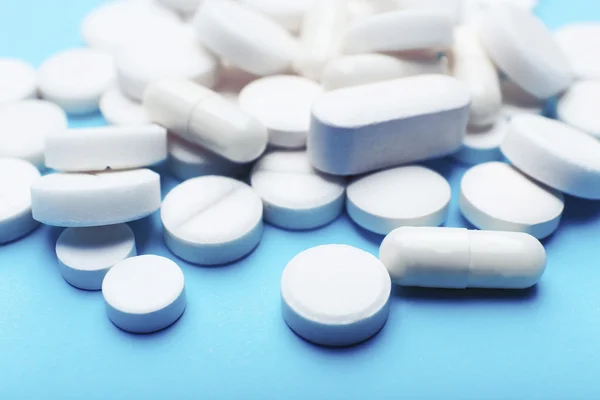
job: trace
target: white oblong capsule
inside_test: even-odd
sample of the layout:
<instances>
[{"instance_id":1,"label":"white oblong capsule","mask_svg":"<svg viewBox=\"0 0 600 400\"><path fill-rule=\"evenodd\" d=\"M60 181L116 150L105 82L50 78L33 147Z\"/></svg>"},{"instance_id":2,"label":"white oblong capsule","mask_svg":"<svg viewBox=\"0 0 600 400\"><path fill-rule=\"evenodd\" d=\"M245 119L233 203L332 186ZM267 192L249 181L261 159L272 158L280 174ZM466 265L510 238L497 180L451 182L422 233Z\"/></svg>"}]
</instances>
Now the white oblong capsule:
<instances>
[{"instance_id":1,"label":"white oblong capsule","mask_svg":"<svg viewBox=\"0 0 600 400\"><path fill-rule=\"evenodd\" d=\"M461 228L401 227L391 232L384 240L380 248L379 258L387 268L393 282L405 286L412 286L461 289L468 288L521 289L529 288L537 283L545 270L546 262L546 253L542 244L531 235L517 232L473 231Z\"/></svg>"}]
</instances>

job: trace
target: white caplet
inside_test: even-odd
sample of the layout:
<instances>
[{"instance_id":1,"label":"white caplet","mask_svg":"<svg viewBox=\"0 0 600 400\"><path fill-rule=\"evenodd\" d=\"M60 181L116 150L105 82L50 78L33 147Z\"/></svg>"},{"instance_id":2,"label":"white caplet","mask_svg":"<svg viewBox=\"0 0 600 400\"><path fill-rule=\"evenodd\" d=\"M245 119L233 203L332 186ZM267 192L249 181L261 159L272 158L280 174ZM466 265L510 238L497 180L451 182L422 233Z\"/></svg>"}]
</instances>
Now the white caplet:
<instances>
[{"instance_id":1,"label":"white caplet","mask_svg":"<svg viewBox=\"0 0 600 400\"><path fill-rule=\"evenodd\" d=\"M472 231L461 228L403 227L391 232L384 240L380 248L379 257L389 272L393 282L405 286L412 286L461 289L468 288L524 289L536 284L544 272L546 264L546 252L541 243L531 235L518 232Z\"/></svg>"}]
</instances>

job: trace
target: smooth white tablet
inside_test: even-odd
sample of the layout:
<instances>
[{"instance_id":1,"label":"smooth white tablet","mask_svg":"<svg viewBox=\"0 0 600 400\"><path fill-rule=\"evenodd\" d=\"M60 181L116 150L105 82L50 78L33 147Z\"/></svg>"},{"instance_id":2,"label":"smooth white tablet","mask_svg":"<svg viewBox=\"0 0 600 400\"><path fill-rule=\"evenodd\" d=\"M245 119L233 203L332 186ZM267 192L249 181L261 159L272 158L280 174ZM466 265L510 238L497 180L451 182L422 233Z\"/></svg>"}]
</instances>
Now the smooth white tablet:
<instances>
[{"instance_id":1,"label":"smooth white tablet","mask_svg":"<svg viewBox=\"0 0 600 400\"><path fill-rule=\"evenodd\" d=\"M502 100L502 115L509 119L516 115L523 114L531 114L538 115L542 114L544 108L545 102L535 97L524 90L512 81L506 79L501 82Z\"/></svg>"},{"instance_id":2,"label":"smooth white tablet","mask_svg":"<svg viewBox=\"0 0 600 400\"><path fill-rule=\"evenodd\" d=\"M29 64L19 59L7 58L0 58L0 105L16 101L32 98L36 97L36 73L34 68Z\"/></svg>"},{"instance_id":3,"label":"smooth white tablet","mask_svg":"<svg viewBox=\"0 0 600 400\"><path fill-rule=\"evenodd\" d=\"M328 224L334 220L342 213L344 206L345 180L343 178L326 175L316 171L311 165L305 151L275 151L264 156L255 164L251 176L251 184L262 199L264 206L264 220L272 224L287 229L312 229Z\"/></svg>"},{"instance_id":4,"label":"smooth white tablet","mask_svg":"<svg viewBox=\"0 0 600 400\"><path fill-rule=\"evenodd\" d=\"M161 218L165 231L165 241L167 246L174 254L191 263L207 265L223 264L235 261L249 254L259 243L262 237L263 227L262 221L263 207L261 199L251 187L242 182L224 176L205 176L188 180L175 187L164 199L161 209Z\"/></svg>"},{"instance_id":5,"label":"smooth white tablet","mask_svg":"<svg viewBox=\"0 0 600 400\"><path fill-rule=\"evenodd\" d=\"M194 14L199 6L201 5L204 0L156 0L161 4L169 8L178 13L183 15L187 15Z\"/></svg>"},{"instance_id":6,"label":"smooth white tablet","mask_svg":"<svg viewBox=\"0 0 600 400\"><path fill-rule=\"evenodd\" d=\"M167 158L167 132L165 128L152 124L145 125L99 127L91 128L70 129L46 135L45 146L45 160L46 166L55 170L72 172L99 171L107 169L125 169L138 168L155 164Z\"/></svg>"},{"instance_id":7,"label":"smooth white tablet","mask_svg":"<svg viewBox=\"0 0 600 400\"><path fill-rule=\"evenodd\" d=\"M241 3L253 8L270 17L276 21L289 31L296 32L300 29L305 12L318 0L288 0L284 1L278 0L240 0Z\"/></svg>"},{"instance_id":8,"label":"smooth white tablet","mask_svg":"<svg viewBox=\"0 0 600 400\"><path fill-rule=\"evenodd\" d=\"M396 2L401 7L406 8L423 9L438 12L448 16L452 20L455 25L459 23L462 17L463 6L464 0L396 0Z\"/></svg>"},{"instance_id":9,"label":"smooth white tablet","mask_svg":"<svg viewBox=\"0 0 600 400\"><path fill-rule=\"evenodd\" d=\"M164 257L152 255L144 255L126 259L115 265L106 275L102 284L102 290L109 319L120 329L134 333L150 333L166 328L178 320L186 308L186 299L184 287L184 276L179 266L174 262Z\"/></svg>"},{"instance_id":10,"label":"smooth white tablet","mask_svg":"<svg viewBox=\"0 0 600 400\"><path fill-rule=\"evenodd\" d=\"M454 21L450 17L439 12L417 9L408 9L378 14L358 21L350 25L344 36L342 47L345 54L426 49L438 50L452 47Z\"/></svg>"},{"instance_id":11,"label":"smooth white tablet","mask_svg":"<svg viewBox=\"0 0 600 400\"><path fill-rule=\"evenodd\" d=\"M269 132L269 144L279 147L288 148L300 148L305 147L307 133L310 127L311 109L313 102L322 92L322 87L313 81L302 77L286 75L279 75L258 79L243 88L239 95L239 101L240 107L263 123Z\"/></svg>"},{"instance_id":12,"label":"smooth white tablet","mask_svg":"<svg viewBox=\"0 0 600 400\"><path fill-rule=\"evenodd\" d=\"M505 137L508 123L505 117L500 117L492 126L484 128L468 128L462 146L458 152L454 154L454 158L466 164L478 164L502 159L500 147Z\"/></svg>"},{"instance_id":13,"label":"smooth white tablet","mask_svg":"<svg viewBox=\"0 0 600 400\"><path fill-rule=\"evenodd\" d=\"M423 75L334 90L321 95L313 105L311 126L308 138L308 151L312 165L323 172L339 175L353 175L388 167L448 155L459 149L462 143L468 118L470 97L467 87L455 78L441 75Z\"/></svg>"},{"instance_id":14,"label":"smooth white tablet","mask_svg":"<svg viewBox=\"0 0 600 400\"><path fill-rule=\"evenodd\" d=\"M600 23L596 22L578 22L563 26L554 33L554 37L562 49L573 69L575 76L579 79L600 79Z\"/></svg>"},{"instance_id":15,"label":"smooth white tablet","mask_svg":"<svg viewBox=\"0 0 600 400\"><path fill-rule=\"evenodd\" d=\"M258 75L269 75L283 72L290 68L297 52L298 45L296 39L284 28L270 18L251 8L230 0L220 0L218 1L207 1L198 10L193 22L201 42L209 49L216 54L242 69Z\"/></svg>"},{"instance_id":16,"label":"smooth white tablet","mask_svg":"<svg viewBox=\"0 0 600 400\"><path fill-rule=\"evenodd\" d=\"M557 229L564 207L564 199L561 193L543 186L524 175L515 168L508 164L500 162L490 162L473 167L466 172L462 179L460 189L460 208L463 215L476 227L483 230L525 232L539 239L547 237Z\"/></svg>"},{"instance_id":17,"label":"smooth white tablet","mask_svg":"<svg viewBox=\"0 0 600 400\"><path fill-rule=\"evenodd\" d=\"M91 173L58 173L46 175L32 185L31 192L33 218L47 225L67 227L84 227L108 225L127 222L139 219L149 215L158 209L161 201L160 184L159 174L147 169Z\"/></svg>"},{"instance_id":18,"label":"smooth white tablet","mask_svg":"<svg viewBox=\"0 0 600 400\"><path fill-rule=\"evenodd\" d=\"M127 224L117 224L115 225L81 228L66 228L59 237L56 244L56 252L62 276L68 283L75 287L86 290L101 290L102 282L107 272L116 264L137 254L134 234Z\"/></svg>"},{"instance_id":19,"label":"smooth white tablet","mask_svg":"<svg viewBox=\"0 0 600 400\"><path fill-rule=\"evenodd\" d=\"M107 91L100 99L99 108L102 114L108 123L112 125L136 125L149 124L151 119L141 103L125 96L119 88L115 87Z\"/></svg>"},{"instance_id":20,"label":"smooth white tablet","mask_svg":"<svg viewBox=\"0 0 600 400\"><path fill-rule=\"evenodd\" d=\"M44 168L44 141L46 136L51 133L61 131L67 128L67 118L64 111L55 104L41 100L23 100L5 106L0 109L0 150L0 156L18 158L28 161L39 168Z\"/></svg>"},{"instance_id":21,"label":"smooth white tablet","mask_svg":"<svg viewBox=\"0 0 600 400\"><path fill-rule=\"evenodd\" d=\"M283 272L281 280L281 294L282 316L289 327L302 338L319 345L330 346L349 346L365 341L377 333L384 326L388 316L391 287L390 277L382 263L374 256L360 249L345 245L324 245L305 250L290 261Z\"/></svg>"},{"instance_id":22,"label":"smooth white tablet","mask_svg":"<svg viewBox=\"0 0 600 400\"><path fill-rule=\"evenodd\" d=\"M521 171L533 178L553 188L574 196L591 199L600 199L600 141L585 133L560 122L539 116L529 115L519 115L511 119L501 150L508 160Z\"/></svg>"},{"instance_id":23,"label":"smooth white tablet","mask_svg":"<svg viewBox=\"0 0 600 400\"><path fill-rule=\"evenodd\" d=\"M36 167L29 163L20 159L8 158L0 158L0 243L5 243L17 239L29 233L37 227L39 223L33 219L31 211L31 201L30 186L40 178L40 174Z\"/></svg>"},{"instance_id":24,"label":"smooth white tablet","mask_svg":"<svg viewBox=\"0 0 600 400\"><path fill-rule=\"evenodd\" d=\"M346 206L348 214L353 221L365 229L380 234L386 234L401 226L438 226L443 224L447 217L451 193L450 185L445 178L436 172L427 168L419 166L405 166L378 172L358 178L348 185Z\"/></svg>"},{"instance_id":25,"label":"smooth white tablet","mask_svg":"<svg viewBox=\"0 0 600 400\"><path fill-rule=\"evenodd\" d=\"M579 81L574 83L563 95L558 101L556 111L558 119L569 125L588 133L600 139L600 113L598 107L600 103L600 80L591 80L587 81Z\"/></svg>"},{"instance_id":26,"label":"smooth white tablet","mask_svg":"<svg viewBox=\"0 0 600 400\"><path fill-rule=\"evenodd\" d=\"M531 13L516 5L500 2L489 2L483 7L478 19L478 30L484 45L496 65L505 72L508 77L528 92L541 99L548 98L565 90L570 84L573 78L572 70L564 54L543 22Z\"/></svg>"},{"instance_id":27,"label":"smooth white tablet","mask_svg":"<svg viewBox=\"0 0 600 400\"><path fill-rule=\"evenodd\" d=\"M115 82L115 66L112 56L91 49L77 48L63 51L53 55L42 63L37 72L37 80L39 92L42 97L59 105L68 113L75 114L83 114L96 111L101 97Z\"/></svg>"}]
</instances>

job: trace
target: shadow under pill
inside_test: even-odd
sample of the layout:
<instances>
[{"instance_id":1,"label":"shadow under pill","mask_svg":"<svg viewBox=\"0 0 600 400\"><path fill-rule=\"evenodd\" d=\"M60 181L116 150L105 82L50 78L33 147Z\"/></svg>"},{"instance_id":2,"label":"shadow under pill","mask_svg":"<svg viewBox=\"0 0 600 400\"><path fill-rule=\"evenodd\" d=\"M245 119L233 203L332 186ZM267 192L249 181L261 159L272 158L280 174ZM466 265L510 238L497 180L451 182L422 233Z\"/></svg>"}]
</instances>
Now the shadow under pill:
<instances>
[{"instance_id":1,"label":"shadow under pill","mask_svg":"<svg viewBox=\"0 0 600 400\"><path fill-rule=\"evenodd\" d=\"M579 223L592 221L600 216L600 201L588 200L565 195L565 207L562 218L562 223L571 223L575 224Z\"/></svg>"},{"instance_id":2,"label":"shadow under pill","mask_svg":"<svg viewBox=\"0 0 600 400\"><path fill-rule=\"evenodd\" d=\"M392 297L401 298L405 300L412 300L432 302L442 301L445 302L463 302L472 301L493 300L513 302L523 302L535 300L539 295L539 284L526 289L483 289L479 288L457 289L426 288L416 287L403 287L395 284L392 290Z\"/></svg>"},{"instance_id":3,"label":"shadow under pill","mask_svg":"<svg viewBox=\"0 0 600 400\"><path fill-rule=\"evenodd\" d=\"M381 244L385 237L385 235L378 234L367 230L354 223L347 213L344 213L350 222L349 224L352 229L362 238L376 246L378 249L381 245Z\"/></svg>"}]
</instances>

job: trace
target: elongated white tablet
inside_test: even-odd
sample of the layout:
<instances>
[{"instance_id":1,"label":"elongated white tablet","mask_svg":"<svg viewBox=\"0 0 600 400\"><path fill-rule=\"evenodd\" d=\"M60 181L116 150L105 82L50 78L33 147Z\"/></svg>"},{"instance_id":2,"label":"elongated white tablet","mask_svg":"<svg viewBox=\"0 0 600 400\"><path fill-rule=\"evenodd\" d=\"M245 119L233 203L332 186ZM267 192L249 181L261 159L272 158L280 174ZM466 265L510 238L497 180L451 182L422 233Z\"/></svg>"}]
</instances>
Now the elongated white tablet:
<instances>
[{"instance_id":1,"label":"elongated white tablet","mask_svg":"<svg viewBox=\"0 0 600 400\"><path fill-rule=\"evenodd\" d=\"M37 227L39 223L33 219L31 211L31 198L30 191L31 185L40 178L40 174L36 167L29 163L20 159L8 158L0 158L0 243L5 243L19 238L29 233Z\"/></svg>"},{"instance_id":2,"label":"elongated white tablet","mask_svg":"<svg viewBox=\"0 0 600 400\"><path fill-rule=\"evenodd\" d=\"M558 101L556 111L558 119L567 124L590 134L599 139L600 139L600 114L598 108L598 104L600 104L600 80L576 81L563 95Z\"/></svg>"},{"instance_id":3,"label":"elongated white tablet","mask_svg":"<svg viewBox=\"0 0 600 400\"><path fill-rule=\"evenodd\" d=\"M0 105L10 102L12 102L36 97L36 73L34 68L29 64L19 59L7 58L0 58Z\"/></svg>"},{"instance_id":4,"label":"elongated white tablet","mask_svg":"<svg viewBox=\"0 0 600 400\"><path fill-rule=\"evenodd\" d=\"M410 9L378 14L352 23L344 35L342 47L345 54L426 49L438 50L450 48L452 45L454 24L452 19L442 13L428 10Z\"/></svg>"},{"instance_id":5,"label":"elongated white tablet","mask_svg":"<svg viewBox=\"0 0 600 400\"><path fill-rule=\"evenodd\" d=\"M500 147L505 137L508 124L507 120L503 116L498 118L492 126L484 128L468 128L462 146L458 152L454 154L454 158L466 164L477 164L500 160L502 157Z\"/></svg>"},{"instance_id":6,"label":"elongated white tablet","mask_svg":"<svg viewBox=\"0 0 600 400\"><path fill-rule=\"evenodd\" d=\"M423 75L340 89L328 92L319 97L313 105L311 126L308 138L308 152L313 166L324 172L339 175L353 175L388 167L447 155L460 148L468 119L470 96L466 86L454 78L441 75Z\"/></svg>"},{"instance_id":7,"label":"elongated white tablet","mask_svg":"<svg viewBox=\"0 0 600 400\"><path fill-rule=\"evenodd\" d=\"M72 172L95 171L101 171L107 169L125 169L138 168L152 165L167 158L167 132L165 128L152 124L145 125L100 127L92 128L71 129L49 134L45 139L45 162L48 167L56 170Z\"/></svg>"},{"instance_id":8,"label":"elongated white tablet","mask_svg":"<svg viewBox=\"0 0 600 400\"><path fill-rule=\"evenodd\" d=\"M269 144L279 147L288 148L300 148L305 147L307 133L310 127L311 109L313 102L322 92L321 86L313 81L302 77L286 75L279 75L259 79L251 83L240 92L239 99L240 107L263 123L268 130L269 136Z\"/></svg>"},{"instance_id":9,"label":"elongated white tablet","mask_svg":"<svg viewBox=\"0 0 600 400\"><path fill-rule=\"evenodd\" d=\"M152 255L145 255L129 258L118 263L107 273L102 284L102 292L106 305L108 317L116 326L123 330L134 333L150 333L166 328L178 320L186 308L186 302L184 276L180 268L175 262L163 257Z\"/></svg>"},{"instance_id":10,"label":"elongated white tablet","mask_svg":"<svg viewBox=\"0 0 600 400\"><path fill-rule=\"evenodd\" d=\"M289 262L283 272L281 280L281 293L282 315L288 326L301 337L318 345L331 346L349 346L365 341L377 333L384 325L388 317L391 288L390 278L383 264L374 256L360 249L345 245L325 245L309 249L299 254Z\"/></svg>"},{"instance_id":11,"label":"elongated white tablet","mask_svg":"<svg viewBox=\"0 0 600 400\"><path fill-rule=\"evenodd\" d=\"M565 90L570 84L573 78L572 70L563 52L541 20L521 7L511 4L500 2L488 2L482 8L477 26L483 43L496 65L505 72L508 77L528 92L541 99L548 98Z\"/></svg>"},{"instance_id":12,"label":"elongated white tablet","mask_svg":"<svg viewBox=\"0 0 600 400\"><path fill-rule=\"evenodd\" d=\"M490 162L473 167L466 172L462 179L460 189L460 208L463 215L476 227L483 230L525 232L539 239L547 237L557 229L564 207L564 199L561 193L546 187L532 180L508 164L500 162Z\"/></svg>"},{"instance_id":13,"label":"elongated white tablet","mask_svg":"<svg viewBox=\"0 0 600 400\"><path fill-rule=\"evenodd\" d=\"M501 150L508 160L521 171L533 178L555 189L574 196L591 199L600 199L600 142L593 137L563 123L539 116L529 115L518 115L511 119Z\"/></svg>"},{"instance_id":14,"label":"elongated white tablet","mask_svg":"<svg viewBox=\"0 0 600 400\"><path fill-rule=\"evenodd\" d=\"M427 168L419 166L406 166L385 170L358 178L348 185L346 206L348 214L353 221L365 229L380 234L386 234L401 226L438 226L443 224L447 217L451 193L450 186L445 178L436 172Z\"/></svg>"},{"instance_id":15,"label":"elongated white tablet","mask_svg":"<svg viewBox=\"0 0 600 400\"><path fill-rule=\"evenodd\" d=\"M141 103L130 98L124 95L119 88L115 87L107 91L101 98L99 104L99 108L102 114L108 123L112 125L141 125L150 123L150 118Z\"/></svg>"},{"instance_id":16,"label":"elongated white tablet","mask_svg":"<svg viewBox=\"0 0 600 400\"><path fill-rule=\"evenodd\" d=\"M262 199L264 206L264 220L272 224L287 229L313 229L327 224L333 221L343 212L344 206L345 179L326 175L316 171L311 165L305 151L275 151L264 156L255 165L251 174L251 184Z\"/></svg>"},{"instance_id":17,"label":"elongated white tablet","mask_svg":"<svg viewBox=\"0 0 600 400\"><path fill-rule=\"evenodd\" d=\"M270 17L276 21L290 32L297 32L300 28L305 13L317 0L289 0L285 1L277 0L241 0L240 2Z\"/></svg>"},{"instance_id":18,"label":"elongated white tablet","mask_svg":"<svg viewBox=\"0 0 600 400\"><path fill-rule=\"evenodd\" d=\"M161 209L161 218L165 231L165 241L167 246L174 254L191 263L207 265L225 264L239 259L250 253L259 243L262 237L263 227L262 221L263 207L261 199L251 187L242 182L224 176L205 176L188 180L175 187L164 199Z\"/></svg>"},{"instance_id":19,"label":"elongated white tablet","mask_svg":"<svg viewBox=\"0 0 600 400\"><path fill-rule=\"evenodd\" d=\"M160 186L160 178L158 174L147 169L91 173L58 173L46 175L32 185L31 192L33 218L47 225L67 227L84 227L108 225L127 222L139 219L149 215L158 209L161 201Z\"/></svg>"},{"instance_id":20,"label":"elongated white tablet","mask_svg":"<svg viewBox=\"0 0 600 400\"><path fill-rule=\"evenodd\" d=\"M44 141L46 136L51 133L61 131L67 128L67 118L64 111L55 104L41 100L23 100L5 106L0 109L0 151L0 156L18 158L28 161L39 168L44 168Z\"/></svg>"},{"instance_id":21,"label":"elongated white tablet","mask_svg":"<svg viewBox=\"0 0 600 400\"><path fill-rule=\"evenodd\" d=\"M554 36L572 67L576 78L581 79L600 79L600 23L596 22L579 22L570 24L564 26L555 31Z\"/></svg>"},{"instance_id":22,"label":"elongated white tablet","mask_svg":"<svg viewBox=\"0 0 600 400\"><path fill-rule=\"evenodd\" d=\"M248 7L230 0L206 1L198 11L193 22L201 42L214 53L240 68L249 72L259 75L269 75L283 72L290 68L297 52L298 43L294 37L275 21Z\"/></svg>"},{"instance_id":23,"label":"elongated white tablet","mask_svg":"<svg viewBox=\"0 0 600 400\"><path fill-rule=\"evenodd\" d=\"M56 252L62 276L68 283L75 287L86 290L101 290L102 282L107 272L116 264L127 258L135 256L137 253L134 234L127 224L117 224L115 225L81 228L66 228L59 237L56 244Z\"/></svg>"},{"instance_id":24,"label":"elongated white tablet","mask_svg":"<svg viewBox=\"0 0 600 400\"><path fill-rule=\"evenodd\" d=\"M502 109L502 115L509 119L516 115L523 114L531 114L538 115L542 114L544 108L545 102L535 97L521 88L513 82L505 78L501 83L502 98L503 102Z\"/></svg>"}]
</instances>

